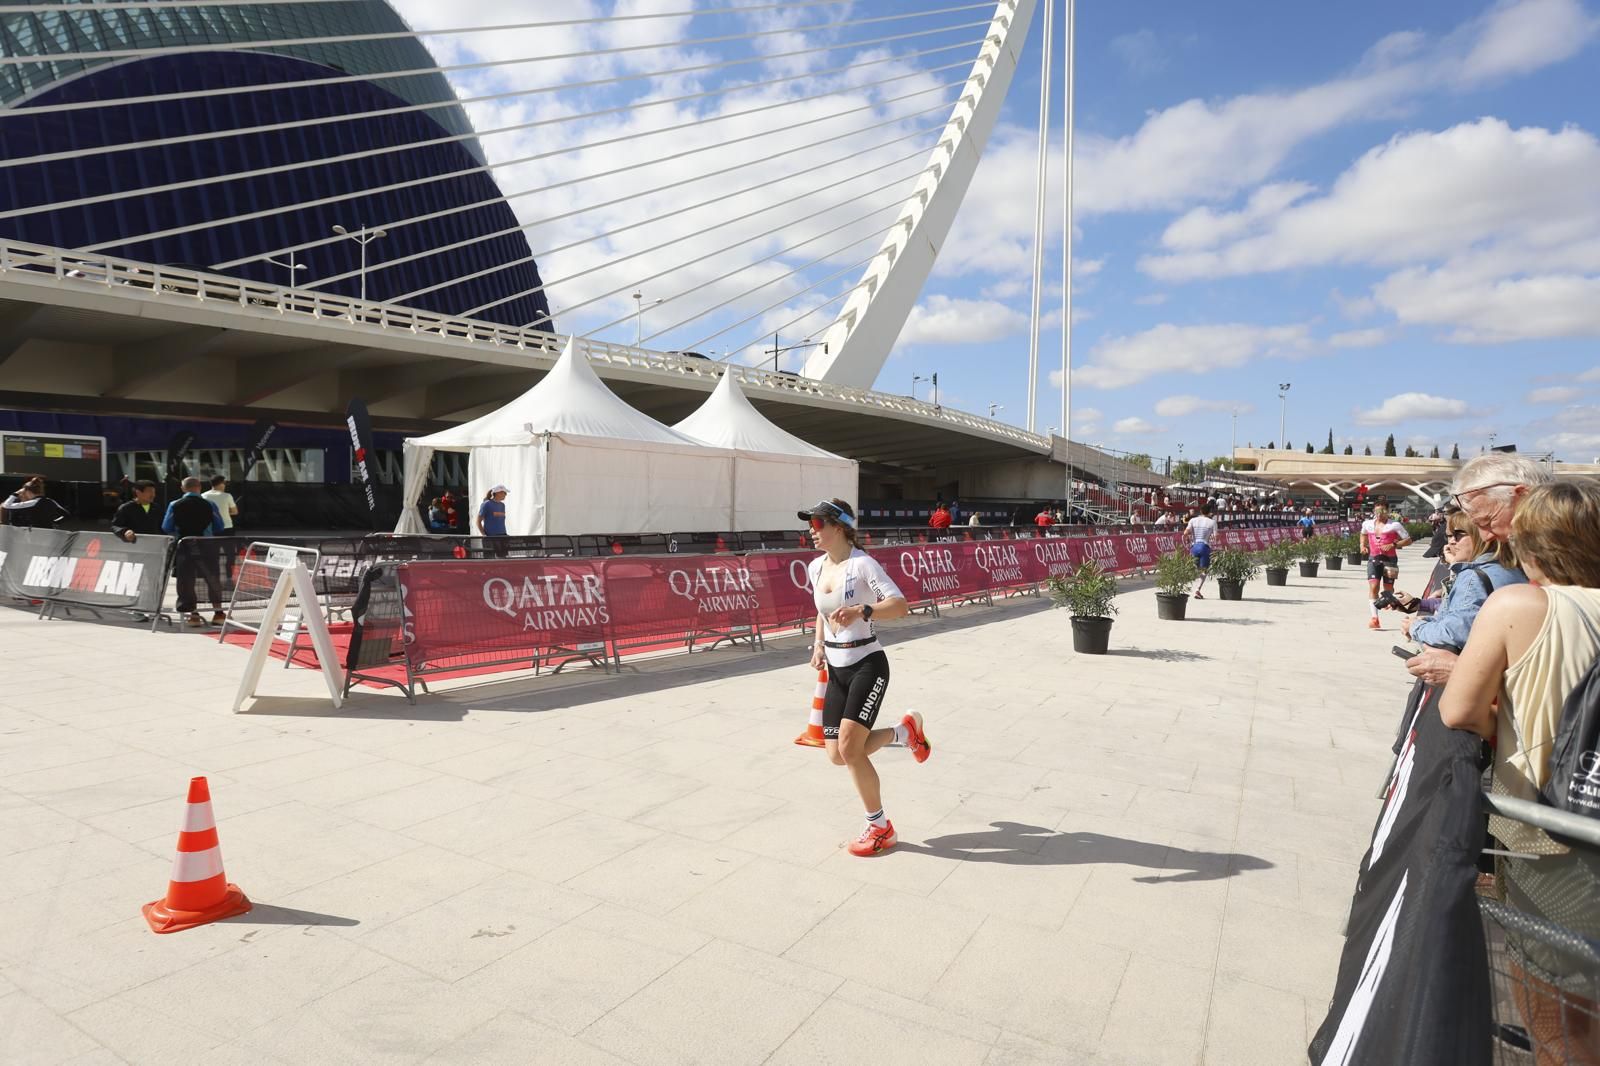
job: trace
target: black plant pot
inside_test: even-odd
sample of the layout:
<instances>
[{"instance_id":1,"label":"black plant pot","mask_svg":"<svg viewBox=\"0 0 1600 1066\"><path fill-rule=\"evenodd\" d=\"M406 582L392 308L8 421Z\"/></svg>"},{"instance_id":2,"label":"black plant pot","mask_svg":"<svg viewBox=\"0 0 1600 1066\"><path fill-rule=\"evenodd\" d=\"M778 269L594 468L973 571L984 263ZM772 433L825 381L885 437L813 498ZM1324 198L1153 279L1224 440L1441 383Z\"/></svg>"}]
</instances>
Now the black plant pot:
<instances>
[{"instance_id":1,"label":"black plant pot","mask_svg":"<svg viewBox=\"0 0 1600 1066\"><path fill-rule=\"evenodd\" d=\"M1216 583L1219 599L1224 600L1238 601L1242 600L1242 594L1245 582L1241 580L1218 578Z\"/></svg>"},{"instance_id":2,"label":"black plant pot","mask_svg":"<svg viewBox=\"0 0 1600 1066\"><path fill-rule=\"evenodd\" d=\"M1318 576L1319 564L1315 561L1300 561L1298 564L1300 577L1313 578Z\"/></svg>"},{"instance_id":3,"label":"black plant pot","mask_svg":"<svg viewBox=\"0 0 1600 1066\"><path fill-rule=\"evenodd\" d=\"M1339 556L1335 555L1326 557L1324 560L1326 567L1329 571L1338 571L1342 570L1344 559Z\"/></svg>"},{"instance_id":4,"label":"black plant pot","mask_svg":"<svg viewBox=\"0 0 1600 1066\"><path fill-rule=\"evenodd\" d=\"M1349 552L1345 557L1345 561L1353 567L1360 566L1364 560L1364 556L1359 552Z\"/></svg>"},{"instance_id":5,"label":"black plant pot","mask_svg":"<svg viewBox=\"0 0 1600 1066\"><path fill-rule=\"evenodd\" d=\"M1103 655L1108 653L1109 640L1113 619L1102 617L1083 617L1073 616L1071 620L1074 652Z\"/></svg>"},{"instance_id":6,"label":"black plant pot","mask_svg":"<svg viewBox=\"0 0 1600 1066\"><path fill-rule=\"evenodd\" d=\"M1286 568L1279 568L1269 567L1265 569L1266 579L1267 586L1286 586L1288 571Z\"/></svg>"},{"instance_id":7,"label":"black plant pot","mask_svg":"<svg viewBox=\"0 0 1600 1066\"><path fill-rule=\"evenodd\" d=\"M1189 598L1188 594L1182 593L1175 594L1157 592L1158 618L1164 620L1185 620L1186 614L1186 605Z\"/></svg>"}]
</instances>

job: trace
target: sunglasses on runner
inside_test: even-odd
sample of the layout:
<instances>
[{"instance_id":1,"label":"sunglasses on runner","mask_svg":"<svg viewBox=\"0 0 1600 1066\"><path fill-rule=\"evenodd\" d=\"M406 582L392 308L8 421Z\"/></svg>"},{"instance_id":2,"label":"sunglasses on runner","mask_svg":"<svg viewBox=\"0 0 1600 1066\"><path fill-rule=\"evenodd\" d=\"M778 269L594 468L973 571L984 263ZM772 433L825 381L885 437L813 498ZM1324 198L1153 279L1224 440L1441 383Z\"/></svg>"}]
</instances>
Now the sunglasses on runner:
<instances>
[{"instance_id":1,"label":"sunglasses on runner","mask_svg":"<svg viewBox=\"0 0 1600 1066\"><path fill-rule=\"evenodd\" d=\"M855 518L830 501L824 500L814 505L810 510L797 512L797 517L808 522L813 530L820 530L828 520L855 529Z\"/></svg>"}]
</instances>

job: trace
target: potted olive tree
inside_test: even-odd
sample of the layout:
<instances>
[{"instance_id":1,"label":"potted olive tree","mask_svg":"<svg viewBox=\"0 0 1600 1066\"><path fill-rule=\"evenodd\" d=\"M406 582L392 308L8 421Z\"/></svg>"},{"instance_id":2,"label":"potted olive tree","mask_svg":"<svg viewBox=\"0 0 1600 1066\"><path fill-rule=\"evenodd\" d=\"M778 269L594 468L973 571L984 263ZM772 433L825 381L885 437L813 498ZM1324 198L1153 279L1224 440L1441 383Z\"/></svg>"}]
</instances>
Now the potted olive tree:
<instances>
[{"instance_id":1,"label":"potted olive tree","mask_svg":"<svg viewBox=\"0 0 1600 1066\"><path fill-rule=\"evenodd\" d=\"M1271 545L1264 553L1266 581L1268 586L1286 586L1289 566L1299 556L1296 544L1291 541L1280 541Z\"/></svg>"},{"instance_id":2,"label":"potted olive tree","mask_svg":"<svg viewBox=\"0 0 1600 1066\"><path fill-rule=\"evenodd\" d=\"M1343 538L1329 535L1317 537L1326 569L1330 571L1341 571L1343 564Z\"/></svg>"},{"instance_id":3,"label":"potted olive tree","mask_svg":"<svg viewBox=\"0 0 1600 1066\"><path fill-rule=\"evenodd\" d=\"M1361 550L1359 538L1353 534L1347 534L1341 538L1343 549L1345 553L1345 562L1354 567L1359 567L1364 561L1364 556Z\"/></svg>"},{"instance_id":4,"label":"potted olive tree","mask_svg":"<svg viewBox=\"0 0 1600 1066\"><path fill-rule=\"evenodd\" d=\"M1107 654L1110 630L1116 613L1117 579L1090 559L1080 564L1070 578L1051 577L1046 585L1054 606L1068 608L1072 629L1074 651L1087 654Z\"/></svg>"},{"instance_id":5,"label":"potted olive tree","mask_svg":"<svg viewBox=\"0 0 1600 1066\"><path fill-rule=\"evenodd\" d=\"M1199 577L1199 570L1192 555L1187 550L1180 548L1159 557L1155 571L1157 591L1158 618L1166 620L1185 620L1186 606L1190 589Z\"/></svg>"},{"instance_id":6,"label":"potted olive tree","mask_svg":"<svg viewBox=\"0 0 1600 1066\"><path fill-rule=\"evenodd\" d=\"M1245 583L1259 575L1260 569L1257 559L1253 554L1236 549L1225 549L1212 556L1210 571L1215 578L1220 600L1240 601Z\"/></svg>"},{"instance_id":7,"label":"potted olive tree","mask_svg":"<svg viewBox=\"0 0 1600 1066\"><path fill-rule=\"evenodd\" d=\"M1294 543L1298 560L1299 572L1301 577L1313 578L1318 576L1319 562L1321 555L1321 549L1315 538L1305 538Z\"/></svg>"}]
</instances>

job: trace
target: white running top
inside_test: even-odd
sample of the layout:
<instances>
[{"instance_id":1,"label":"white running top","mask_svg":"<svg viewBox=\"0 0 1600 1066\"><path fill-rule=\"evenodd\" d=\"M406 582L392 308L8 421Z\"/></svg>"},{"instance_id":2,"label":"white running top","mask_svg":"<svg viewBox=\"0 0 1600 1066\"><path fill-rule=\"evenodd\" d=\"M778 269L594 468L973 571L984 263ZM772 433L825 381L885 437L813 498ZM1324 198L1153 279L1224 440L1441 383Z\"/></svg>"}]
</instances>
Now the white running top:
<instances>
[{"instance_id":1,"label":"white running top","mask_svg":"<svg viewBox=\"0 0 1600 1066\"><path fill-rule=\"evenodd\" d=\"M1216 537L1218 530L1218 523L1213 519L1203 515L1198 515L1188 521L1185 531L1191 538L1193 543L1208 544Z\"/></svg>"},{"instance_id":2,"label":"white running top","mask_svg":"<svg viewBox=\"0 0 1600 1066\"><path fill-rule=\"evenodd\" d=\"M904 595L877 561L857 547L828 578L831 584L825 587L821 577L827 554L819 555L808 565L808 577L812 585L817 609L825 617L842 606L873 604ZM853 648L824 648L829 666L847 667L882 649L876 638L875 626L867 620L861 620L838 631L826 624L821 635L825 641L848 642L873 638L872 643Z\"/></svg>"}]
</instances>

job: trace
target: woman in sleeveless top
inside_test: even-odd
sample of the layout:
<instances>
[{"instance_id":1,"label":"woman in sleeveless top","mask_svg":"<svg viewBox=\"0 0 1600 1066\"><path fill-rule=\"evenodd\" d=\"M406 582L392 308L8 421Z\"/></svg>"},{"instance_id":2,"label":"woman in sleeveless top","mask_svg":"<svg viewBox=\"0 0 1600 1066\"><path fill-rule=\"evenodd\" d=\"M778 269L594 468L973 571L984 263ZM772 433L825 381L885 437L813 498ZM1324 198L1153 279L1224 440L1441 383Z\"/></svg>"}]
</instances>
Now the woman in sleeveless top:
<instances>
[{"instance_id":1,"label":"woman in sleeveless top","mask_svg":"<svg viewBox=\"0 0 1600 1066\"><path fill-rule=\"evenodd\" d=\"M1439 704L1443 723L1495 740L1492 792L1534 802L1548 780L1551 752L1565 701L1600 656L1600 485L1587 481L1553 481L1531 489L1514 515L1513 534L1517 556L1531 584L1506 586L1492 593L1478 614L1466 646ZM1504 858L1496 872L1509 904L1582 935L1600 940L1600 862L1592 854L1566 847L1539 830L1521 823L1491 816L1489 829L1508 851L1537 858ZM1600 1063L1600 1005L1557 992L1574 967L1564 957L1529 944L1524 960L1558 982L1555 986L1529 972L1519 984L1518 1005L1535 1042L1550 1046L1551 1058L1540 1052L1537 1063Z\"/></svg>"}]
</instances>

